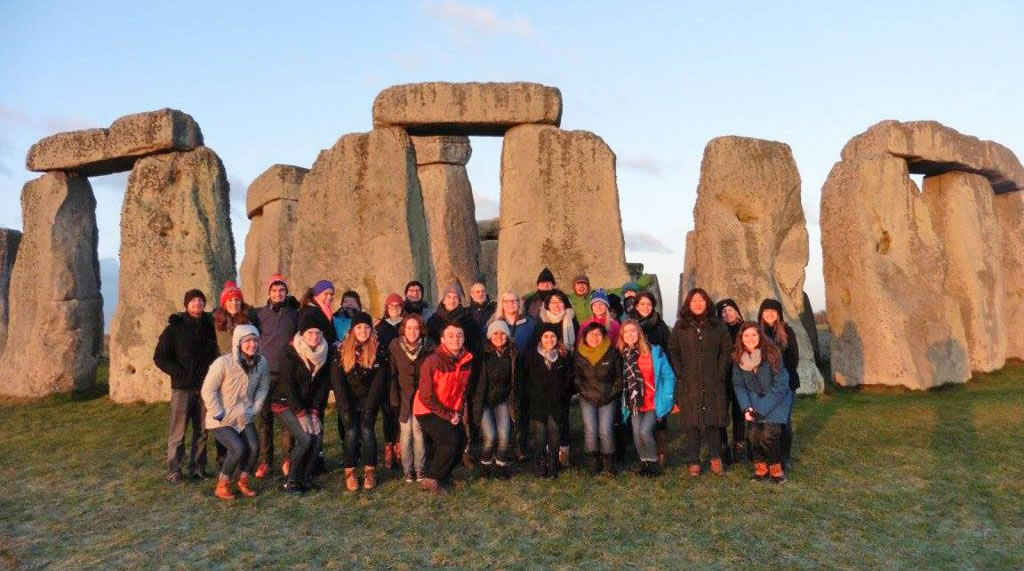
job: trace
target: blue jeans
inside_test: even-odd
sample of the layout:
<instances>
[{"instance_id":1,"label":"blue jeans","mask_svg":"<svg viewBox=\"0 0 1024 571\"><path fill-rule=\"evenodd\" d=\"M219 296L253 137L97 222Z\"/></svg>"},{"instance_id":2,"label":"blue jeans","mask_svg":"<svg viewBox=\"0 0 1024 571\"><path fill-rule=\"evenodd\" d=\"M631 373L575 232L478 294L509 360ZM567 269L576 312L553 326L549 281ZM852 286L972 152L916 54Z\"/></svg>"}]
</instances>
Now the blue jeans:
<instances>
[{"instance_id":1,"label":"blue jeans","mask_svg":"<svg viewBox=\"0 0 1024 571\"><path fill-rule=\"evenodd\" d=\"M232 476L237 468L242 473L248 474L252 472L258 459L259 449L259 439L254 424L248 423L240 434L234 427L219 427L210 431L214 438L225 447L227 452L220 470L221 474Z\"/></svg>"},{"instance_id":2,"label":"blue jeans","mask_svg":"<svg viewBox=\"0 0 1024 571\"><path fill-rule=\"evenodd\" d=\"M404 473L420 475L424 471L425 450L422 430L418 421L415 416L410 414L409 421L399 423L400 431L401 457Z\"/></svg>"},{"instance_id":3,"label":"blue jeans","mask_svg":"<svg viewBox=\"0 0 1024 571\"><path fill-rule=\"evenodd\" d=\"M376 467L377 462L375 427L376 414L371 415L365 414L361 411L354 410L349 413L344 442L344 468L355 468L361 458L364 466Z\"/></svg>"},{"instance_id":4,"label":"blue jeans","mask_svg":"<svg viewBox=\"0 0 1024 571\"><path fill-rule=\"evenodd\" d=\"M480 425L482 442L481 455L481 463L485 465L491 464L495 449L495 441L497 445L496 461L498 465L505 465L508 460L508 454L511 429L511 417L508 403L502 403L492 408L484 407L482 413Z\"/></svg>"},{"instance_id":5,"label":"blue jeans","mask_svg":"<svg viewBox=\"0 0 1024 571\"><path fill-rule=\"evenodd\" d=\"M634 443L639 457L642 462L657 462L657 446L654 434L654 430L657 420L655 411L650 411L631 414L630 418Z\"/></svg>"},{"instance_id":6,"label":"blue jeans","mask_svg":"<svg viewBox=\"0 0 1024 571\"><path fill-rule=\"evenodd\" d=\"M617 399L600 407L582 398L580 404L584 427L584 444L586 453L593 453L598 451L598 439L600 439L600 452L608 455L615 453L615 443L612 428L615 416L615 408L618 404Z\"/></svg>"}]
</instances>

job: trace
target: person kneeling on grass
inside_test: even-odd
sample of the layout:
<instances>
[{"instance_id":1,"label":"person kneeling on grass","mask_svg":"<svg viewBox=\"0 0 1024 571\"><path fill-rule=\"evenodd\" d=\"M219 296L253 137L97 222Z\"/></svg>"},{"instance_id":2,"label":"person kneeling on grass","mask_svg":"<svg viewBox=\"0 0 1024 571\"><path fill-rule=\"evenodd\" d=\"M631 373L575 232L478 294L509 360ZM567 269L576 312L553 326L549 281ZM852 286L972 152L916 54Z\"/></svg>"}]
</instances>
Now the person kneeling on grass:
<instances>
[{"instance_id":1,"label":"person kneeling on grass","mask_svg":"<svg viewBox=\"0 0 1024 571\"><path fill-rule=\"evenodd\" d=\"M441 494L447 493L446 486L455 467L459 462L467 438L462 426L465 393L470 379L473 355L464 349L465 335L459 323L451 321L441 329L440 345L436 351L425 359L420 370L418 390L413 402L413 413L422 428L426 452L425 463L425 477L421 482L421 487L425 490Z\"/></svg>"},{"instance_id":2,"label":"person kneeling on grass","mask_svg":"<svg viewBox=\"0 0 1024 571\"><path fill-rule=\"evenodd\" d=\"M631 421L633 438L641 463L640 474L646 476L656 476L660 474L660 465L658 461L658 448L654 432L656 423L665 418L672 410L674 398L675 374L661 346L649 346L638 321L629 318L622 324L617 348L622 356L623 376L622 416L624 421Z\"/></svg>"},{"instance_id":3,"label":"person kneeling on grass","mask_svg":"<svg viewBox=\"0 0 1024 571\"><path fill-rule=\"evenodd\" d=\"M253 421L261 409L268 393L270 381L267 363L258 352L260 336L256 327L247 324L234 326L231 352L221 356L212 363L202 385L201 394L206 410L205 426L219 443L224 446L227 452L218 477L214 495L220 499L231 500L236 498L229 487L236 468L239 474L236 485L239 492L248 497L257 495L249 486L249 479L258 459L259 443L257 432Z\"/></svg>"},{"instance_id":4,"label":"person kneeling on grass","mask_svg":"<svg viewBox=\"0 0 1024 571\"><path fill-rule=\"evenodd\" d=\"M764 334L758 324L749 322L743 324L732 355L733 361L732 382L738 402L744 413L747 429L747 438L754 463L754 480L763 480L770 475L773 481L780 484L786 481L782 464L781 437L784 425L788 422L793 403L793 394L790 389L788 373L782 361L782 355L776 344Z\"/></svg>"}]
</instances>

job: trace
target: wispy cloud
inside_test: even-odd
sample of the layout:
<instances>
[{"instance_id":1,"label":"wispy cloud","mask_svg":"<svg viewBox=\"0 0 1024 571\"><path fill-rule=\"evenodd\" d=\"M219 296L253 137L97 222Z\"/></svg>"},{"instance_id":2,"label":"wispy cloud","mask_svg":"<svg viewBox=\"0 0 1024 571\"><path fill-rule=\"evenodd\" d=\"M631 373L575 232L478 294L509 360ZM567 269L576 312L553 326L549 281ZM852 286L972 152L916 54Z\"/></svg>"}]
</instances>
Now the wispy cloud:
<instances>
[{"instance_id":1,"label":"wispy cloud","mask_svg":"<svg viewBox=\"0 0 1024 571\"><path fill-rule=\"evenodd\" d=\"M16 109L6 105L0 104L0 122L15 126L34 129L41 129L51 133L63 131L83 129L96 126L87 120L79 117L68 116L46 115L36 116L22 110Z\"/></svg>"},{"instance_id":2,"label":"wispy cloud","mask_svg":"<svg viewBox=\"0 0 1024 571\"><path fill-rule=\"evenodd\" d=\"M618 165L624 168L643 172L658 177L662 176L662 165L660 161L652 157L639 156L637 157L623 157L618 159Z\"/></svg>"},{"instance_id":3,"label":"wispy cloud","mask_svg":"<svg viewBox=\"0 0 1024 571\"><path fill-rule=\"evenodd\" d=\"M667 253L672 253L673 251L657 238L649 233L641 231L624 231L624 239L626 249L632 252Z\"/></svg>"},{"instance_id":4,"label":"wispy cloud","mask_svg":"<svg viewBox=\"0 0 1024 571\"><path fill-rule=\"evenodd\" d=\"M473 5L452 0L442 0L437 2L427 2L424 6L425 12L447 23L455 33L472 32L480 34L508 34L523 37L535 37L535 32L528 19L520 16L512 17L499 16L491 6L479 5Z\"/></svg>"},{"instance_id":5,"label":"wispy cloud","mask_svg":"<svg viewBox=\"0 0 1024 571\"><path fill-rule=\"evenodd\" d=\"M499 202L491 197L481 195L475 192L473 194L475 209L475 215L478 220L484 220L498 217L500 209Z\"/></svg>"},{"instance_id":6,"label":"wispy cloud","mask_svg":"<svg viewBox=\"0 0 1024 571\"><path fill-rule=\"evenodd\" d=\"M230 196L232 201L240 200L242 203L242 209L244 214L245 207L244 205L248 188L248 184L236 176L228 172L227 177L230 188Z\"/></svg>"}]
</instances>

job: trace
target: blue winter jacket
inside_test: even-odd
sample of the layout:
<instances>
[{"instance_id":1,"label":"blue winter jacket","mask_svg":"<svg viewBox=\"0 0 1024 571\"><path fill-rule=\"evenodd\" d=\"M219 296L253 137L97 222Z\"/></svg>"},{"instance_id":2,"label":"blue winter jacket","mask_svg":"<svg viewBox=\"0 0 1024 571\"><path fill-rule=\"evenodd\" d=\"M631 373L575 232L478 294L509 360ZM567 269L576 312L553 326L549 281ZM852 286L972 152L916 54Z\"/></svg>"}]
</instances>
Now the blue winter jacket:
<instances>
[{"instance_id":1,"label":"blue winter jacket","mask_svg":"<svg viewBox=\"0 0 1024 571\"><path fill-rule=\"evenodd\" d=\"M332 319L333 325L336 332L339 343L344 340L350 328L351 328L352 318L342 315L335 314Z\"/></svg>"},{"instance_id":2,"label":"blue winter jacket","mask_svg":"<svg viewBox=\"0 0 1024 571\"><path fill-rule=\"evenodd\" d=\"M674 405L674 398L676 378L674 371L663 349L659 346L651 346L652 363L655 377L655 414L658 419L662 419L670 413ZM629 419L631 412L623 399L622 410L623 420Z\"/></svg>"},{"instance_id":3,"label":"blue winter jacket","mask_svg":"<svg viewBox=\"0 0 1024 571\"><path fill-rule=\"evenodd\" d=\"M732 374L732 379L734 391L741 410L752 408L758 413L760 422L765 422L779 424L788 424L793 404L793 394L789 387L789 377L786 369L783 365L778 372L773 374L770 365L765 362L753 372L744 371L738 364L733 363ZM769 388L766 392L758 392L762 386Z\"/></svg>"}]
</instances>

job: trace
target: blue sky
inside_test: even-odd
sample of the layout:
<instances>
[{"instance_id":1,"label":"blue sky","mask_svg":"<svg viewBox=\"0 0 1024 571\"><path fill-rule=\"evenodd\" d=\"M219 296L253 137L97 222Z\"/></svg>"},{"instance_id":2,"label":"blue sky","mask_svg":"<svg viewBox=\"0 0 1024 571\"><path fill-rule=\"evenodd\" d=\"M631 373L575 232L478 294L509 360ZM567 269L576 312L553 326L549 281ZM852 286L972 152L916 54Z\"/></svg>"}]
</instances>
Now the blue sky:
<instances>
[{"instance_id":1,"label":"blue sky","mask_svg":"<svg viewBox=\"0 0 1024 571\"><path fill-rule=\"evenodd\" d=\"M18 200L22 183L36 176L24 170L24 155L31 143L55 131L107 125L121 115L164 107L183 109L200 122L207 144L224 159L232 186L235 237L240 259L245 236L244 193L249 182L274 162L308 166L343 134L371 129L372 98L388 85L422 81L533 81L560 87L564 100L563 128L592 130L606 140L618 156L618 178L628 258L658 272L671 312L682 263L685 232L690 229L703 147L713 136L740 135L783 141L792 147L803 181L803 199L811 242L806 288L816 308L824 307L818 220L820 188L846 140L882 119L931 119L1024 153L1024 82L1020 58L1024 51L1024 4L1017 2L781 2L769 7L758 3L479 2L468 0L436 0L417 2L342 3L180 2L136 6L132 3L0 2L0 200L0 226L21 228ZM474 138L470 171L480 219L498 214L500 138ZM102 259L117 255L119 211L126 175L95 178Z\"/></svg>"}]
</instances>

